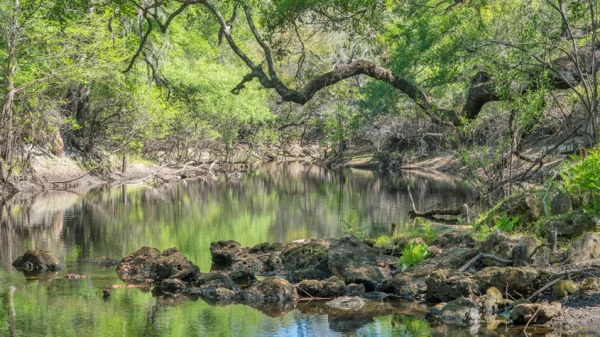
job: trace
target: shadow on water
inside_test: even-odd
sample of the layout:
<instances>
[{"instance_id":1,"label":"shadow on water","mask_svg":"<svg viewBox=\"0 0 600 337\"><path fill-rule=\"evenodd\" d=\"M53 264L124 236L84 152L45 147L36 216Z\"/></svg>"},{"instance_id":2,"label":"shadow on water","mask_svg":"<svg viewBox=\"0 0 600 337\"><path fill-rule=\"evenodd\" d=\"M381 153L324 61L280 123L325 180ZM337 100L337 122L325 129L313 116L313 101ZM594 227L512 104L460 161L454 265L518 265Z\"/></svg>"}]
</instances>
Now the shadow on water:
<instances>
[{"instance_id":1,"label":"shadow on water","mask_svg":"<svg viewBox=\"0 0 600 337\"><path fill-rule=\"evenodd\" d=\"M125 288L113 269L83 263L86 259L104 256L118 259L144 245L164 249L176 246L205 273L211 269L210 242L232 238L247 247L266 241L283 243L302 238L338 238L344 231L357 230L373 236L390 232L390 223L408 224L407 212L412 208L405 188L409 183L417 206L421 211L433 208L457 208L472 197L472 191L460 179L434 174L405 173L391 174L349 169L333 171L300 163L264 166L255 174L236 179L220 177L215 181L193 181L156 187L126 186L97 188L84 195L66 191L48 191L32 197L14 199L0 206L0 286L0 334L28 336L67 336L74 335L97 336L312 336L416 336L468 334L468 329L432 325L423 319L427 307L408 304L373 303L373 309L356 312L336 312L318 302L279 307L265 306L254 308L242 305L221 306L177 297L153 297L148 289ZM49 249L65 266L64 270L30 279L12 269L11 262L28 249ZM101 289L117 284L109 301L102 300ZM67 272L91 276L85 279L64 279Z\"/></svg>"}]
</instances>

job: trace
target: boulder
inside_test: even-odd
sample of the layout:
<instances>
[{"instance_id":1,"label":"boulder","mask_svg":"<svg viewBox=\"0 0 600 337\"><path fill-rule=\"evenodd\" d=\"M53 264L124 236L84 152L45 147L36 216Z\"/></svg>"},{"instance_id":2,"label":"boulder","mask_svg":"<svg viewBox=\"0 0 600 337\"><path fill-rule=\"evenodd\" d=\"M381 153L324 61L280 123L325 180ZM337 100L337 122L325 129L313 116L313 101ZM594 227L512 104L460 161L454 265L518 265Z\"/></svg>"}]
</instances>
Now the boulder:
<instances>
[{"instance_id":1,"label":"boulder","mask_svg":"<svg viewBox=\"0 0 600 337\"><path fill-rule=\"evenodd\" d=\"M569 195L560 190L551 194L550 199L550 211L551 215L557 215L569 212L572 207L571 199Z\"/></svg>"},{"instance_id":2,"label":"boulder","mask_svg":"<svg viewBox=\"0 0 600 337\"><path fill-rule=\"evenodd\" d=\"M322 288L322 284L321 281L315 280L304 280L299 283L297 287L299 291L298 292L299 296L302 297L320 297L320 293Z\"/></svg>"},{"instance_id":3,"label":"boulder","mask_svg":"<svg viewBox=\"0 0 600 337\"><path fill-rule=\"evenodd\" d=\"M571 280L561 280L556 283L553 287L552 296L552 300L556 301L564 298L570 295L578 292L579 288L575 282Z\"/></svg>"},{"instance_id":4,"label":"boulder","mask_svg":"<svg viewBox=\"0 0 600 337\"><path fill-rule=\"evenodd\" d=\"M346 296L340 297L326 303L327 306L337 309L344 310L359 310L366 304L362 298L355 296L352 297Z\"/></svg>"},{"instance_id":5,"label":"boulder","mask_svg":"<svg viewBox=\"0 0 600 337\"><path fill-rule=\"evenodd\" d=\"M426 282L427 288L427 300L431 302L448 302L461 297L470 297L479 291L479 283L468 273L451 270L438 270L433 272Z\"/></svg>"},{"instance_id":6,"label":"boulder","mask_svg":"<svg viewBox=\"0 0 600 337\"><path fill-rule=\"evenodd\" d=\"M587 233L582 237L573 242L571 246L567 251L565 255L568 263L573 264L580 263L595 259L600 258L600 233Z\"/></svg>"},{"instance_id":7,"label":"boulder","mask_svg":"<svg viewBox=\"0 0 600 337\"><path fill-rule=\"evenodd\" d=\"M190 261L176 248L170 248L163 251L151 264L150 270L151 274L151 278L158 282L170 278L177 278L183 281L193 280L199 273L199 268Z\"/></svg>"},{"instance_id":8,"label":"boulder","mask_svg":"<svg viewBox=\"0 0 600 337\"><path fill-rule=\"evenodd\" d=\"M59 260L54 257L49 251L45 250L27 250L24 255L17 258L12 264L15 268L22 271L33 272L38 272L53 271L60 270L62 266Z\"/></svg>"},{"instance_id":9,"label":"boulder","mask_svg":"<svg viewBox=\"0 0 600 337\"><path fill-rule=\"evenodd\" d=\"M473 248L475 245L475 241L472 236L469 232L452 231L437 235L433 245L440 247L441 249L452 248L458 248L456 247L465 248Z\"/></svg>"},{"instance_id":10,"label":"boulder","mask_svg":"<svg viewBox=\"0 0 600 337\"><path fill-rule=\"evenodd\" d=\"M346 233L338 240L332 241L329 251L328 258L328 265L329 269L334 275L344 279L346 283L360 283L364 284L367 291L375 290L383 280L383 276L381 272L377 267L377 256L374 250L354 236Z\"/></svg>"},{"instance_id":11,"label":"boulder","mask_svg":"<svg viewBox=\"0 0 600 337\"><path fill-rule=\"evenodd\" d=\"M212 262L218 265L226 266L231 265L237 256L242 252L241 246L238 242L231 240L226 241L222 241L212 242L210 248L212 258Z\"/></svg>"},{"instance_id":12,"label":"boulder","mask_svg":"<svg viewBox=\"0 0 600 337\"><path fill-rule=\"evenodd\" d=\"M175 279L166 279L162 280L159 286L161 291L171 293L178 293L183 291L187 286L184 282L179 279L173 278Z\"/></svg>"},{"instance_id":13,"label":"boulder","mask_svg":"<svg viewBox=\"0 0 600 337\"><path fill-rule=\"evenodd\" d=\"M320 297L329 298L333 298L343 296L346 294L346 285L344 281L335 276L333 276L321 282L321 289L319 295Z\"/></svg>"},{"instance_id":14,"label":"boulder","mask_svg":"<svg viewBox=\"0 0 600 337\"><path fill-rule=\"evenodd\" d=\"M290 272L289 279L293 282L299 282L306 279L314 279L321 280L330 277L331 273L328 266L328 258L330 242L327 240L298 240L290 243L284 247L281 253L281 258L283 269Z\"/></svg>"},{"instance_id":15,"label":"boulder","mask_svg":"<svg viewBox=\"0 0 600 337\"><path fill-rule=\"evenodd\" d=\"M493 233L487 236L484 240L481 245L481 252L486 254L490 254L500 258L507 259L512 259L512 254L513 248L518 244L518 240L513 239L501 230L498 230ZM482 263L486 266L504 266L505 264L492 260L484 259Z\"/></svg>"},{"instance_id":16,"label":"boulder","mask_svg":"<svg viewBox=\"0 0 600 337\"><path fill-rule=\"evenodd\" d=\"M559 302L554 302L550 303L546 302L539 302L541 303L518 304L510 311L510 317L514 324L522 325L527 324L543 324L559 314L562 306Z\"/></svg>"},{"instance_id":17,"label":"boulder","mask_svg":"<svg viewBox=\"0 0 600 337\"><path fill-rule=\"evenodd\" d=\"M407 272L412 272L424 270L449 269L457 269L461 267L478 254L477 250L470 248L450 248L443 251L439 256L426 260L421 264L411 268L407 269Z\"/></svg>"},{"instance_id":18,"label":"boulder","mask_svg":"<svg viewBox=\"0 0 600 337\"><path fill-rule=\"evenodd\" d=\"M453 323L469 323L478 322L480 319L479 308L478 304L471 300L464 297L460 297L446 304L441 311L440 317L444 322Z\"/></svg>"},{"instance_id":19,"label":"boulder","mask_svg":"<svg viewBox=\"0 0 600 337\"><path fill-rule=\"evenodd\" d=\"M426 314L426 318L430 318L437 319L441 318L441 316L442 310L447 303L441 302L443 303L439 303L434 306L429 310L428 310Z\"/></svg>"},{"instance_id":20,"label":"boulder","mask_svg":"<svg viewBox=\"0 0 600 337\"><path fill-rule=\"evenodd\" d=\"M239 291L239 289L232 279L227 275L220 273L200 273L196 278L193 283L193 285L199 288L211 286L215 287L219 287L235 291Z\"/></svg>"},{"instance_id":21,"label":"boulder","mask_svg":"<svg viewBox=\"0 0 600 337\"><path fill-rule=\"evenodd\" d=\"M496 220L502 215L506 215L511 218L519 217L519 219L515 225L515 229L523 228L530 224L535 223L543 214L543 207L542 200L544 191L529 191L531 192L517 193L512 195L498 203L483 219L481 222L490 225L494 225Z\"/></svg>"},{"instance_id":22,"label":"boulder","mask_svg":"<svg viewBox=\"0 0 600 337\"><path fill-rule=\"evenodd\" d=\"M141 282L160 282L166 279L179 279L183 281L190 281L196 278L199 273L199 268L190 261L176 248L165 249L162 253L155 248L143 247L123 258L117 267L116 271L122 280Z\"/></svg>"},{"instance_id":23,"label":"boulder","mask_svg":"<svg viewBox=\"0 0 600 337\"><path fill-rule=\"evenodd\" d=\"M543 285L551 276L549 272L535 269L530 267L487 267L477 273L472 277L479 283L480 289L487 289L491 287L495 287L499 289L508 289L509 294L514 297L529 296Z\"/></svg>"},{"instance_id":24,"label":"boulder","mask_svg":"<svg viewBox=\"0 0 600 337\"><path fill-rule=\"evenodd\" d=\"M296 300L298 296L295 286L290 283L286 280L278 277L268 277L251 286L240 293L240 299L245 302L287 302Z\"/></svg>"},{"instance_id":25,"label":"boulder","mask_svg":"<svg viewBox=\"0 0 600 337\"><path fill-rule=\"evenodd\" d=\"M346 286L346 296L349 296L354 297L352 296L364 297L366 292L364 284L360 284L352 283Z\"/></svg>"},{"instance_id":26,"label":"boulder","mask_svg":"<svg viewBox=\"0 0 600 337\"><path fill-rule=\"evenodd\" d=\"M117 266L116 271L119 276L122 280L135 281L139 282L146 281L154 281L153 276L152 278L150 268L152 264L161 254L160 250L145 246L124 257Z\"/></svg>"},{"instance_id":27,"label":"boulder","mask_svg":"<svg viewBox=\"0 0 600 337\"><path fill-rule=\"evenodd\" d=\"M199 296L208 301L217 302L227 302L234 301L238 293L234 290L233 290L219 286L211 285L199 287L191 287L184 289L183 293L188 296Z\"/></svg>"},{"instance_id":28,"label":"boulder","mask_svg":"<svg viewBox=\"0 0 600 337\"><path fill-rule=\"evenodd\" d=\"M392 293L408 301L413 301L419 294L424 292L427 288L426 283L426 278L412 273L398 273L394 277L385 279L382 284L382 291L388 293Z\"/></svg>"},{"instance_id":29,"label":"boulder","mask_svg":"<svg viewBox=\"0 0 600 337\"><path fill-rule=\"evenodd\" d=\"M264 243L258 244L251 248L247 251L251 254L262 254L277 251L281 251L282 247L284 246L280 243L270 243L266 242Z\"/></svg>"},{"instance_id":30,"label":"boulder","mask_svg":"<svg viewBox=\"0 0 600 337\"><path fill-rule=\"evenodd\" d=\"M250 284L257 281L255 274L252 270L248 269L238 269L240 270L236 270L229 272L228 276L234 283L243 285L246 284Z\"/></svg>"},{"instance_id":31,"label":"boulder","mask_svg":"<svg viewBox=\"0 0 600 337\"><path fill-rule=\"evenodd\" d=\"M490 317L495 315L499 311L500 306L504 304L504 300L501 292L495 287L490 287L492 288L487 289L485 295L482 296L483 307L482 307L484 316Z\"/></svg>"},{"instance_id":32,"label":"boulder","mask_svg":"<svg viewBox=\"0 0 600 337\"><path fill-rule=\"evenodd\" d=\"M576 210L565 214L562 214L556 217L545 220L540 223L540 228L543 232L548 233L555 229L557 230L557 236L565 238L573 238L578 237L588 232L594 231L596 227L596 224L593 218L586 214L581 210Z\"/></svg>"}]
</instances>

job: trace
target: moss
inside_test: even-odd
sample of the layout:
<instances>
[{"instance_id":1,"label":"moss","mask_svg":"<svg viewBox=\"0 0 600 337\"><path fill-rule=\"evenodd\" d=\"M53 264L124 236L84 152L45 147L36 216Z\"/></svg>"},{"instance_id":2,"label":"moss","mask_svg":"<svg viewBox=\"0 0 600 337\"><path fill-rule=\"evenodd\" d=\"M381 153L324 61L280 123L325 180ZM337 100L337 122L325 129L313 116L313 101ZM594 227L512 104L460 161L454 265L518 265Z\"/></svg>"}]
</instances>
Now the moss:
<instances>
[{"instance_id":1,"label":"moss","mask_svg":"<svg viewBox=\"0 0 600 337\"><path fill-rule=\"evenodd\" d=\"M570 280L563 280L556 283L553 288L552 297L553 300L558 300L563 299L563 298L575 293L578 291L578 285L574 282Z\"/></svg>"},{"instance_id":2,"label":"moss","mask_svg":"<svg viewBox=\"0 0 600 337\"><path fill-rule=\"evenodd\" d=\"M587 277L582 283L582 289L585 290L594 290L598 288L599 286L599 279L594 277Z\"/></svg>"}]
</instances>

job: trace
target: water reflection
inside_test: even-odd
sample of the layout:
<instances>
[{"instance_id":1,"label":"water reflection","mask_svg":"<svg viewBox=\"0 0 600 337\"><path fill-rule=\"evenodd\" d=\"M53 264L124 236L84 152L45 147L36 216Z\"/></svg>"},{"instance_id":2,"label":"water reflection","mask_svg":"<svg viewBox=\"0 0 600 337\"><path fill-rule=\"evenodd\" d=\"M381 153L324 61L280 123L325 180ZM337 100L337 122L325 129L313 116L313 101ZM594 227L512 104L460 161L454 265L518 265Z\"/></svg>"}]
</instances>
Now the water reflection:
<instances>
[{"instance_id":1,"label":"water reflection","mask_svg":"<svg viewBox=\"0 0 600 337\"><path fill-rule=\"evenodd\" d=\"M329 311L320 304L300 304L295 308L253 308L241 305L221 307L182 298L154 298L149 292L125 288L113 289L111 299L104 302L100 293L105 285L122 284L113 269L85 264L84 259L103 257L120 258L144 245L164 249L176 246L205 272L211 269L209 246L212 241L234 239L247 246L267 241L284 243L301 238L321 238L338 237L350 227L359 228L370 234L389 233L391 222L401 225L409 222L407 212L412 208L405 187L410 184L417 207L424 211L434 207L457 208L471 197L471 191L461 180L437 175L425 175L412 172L400 174L383 174L371 171L349 170L333 171L298 163L262 167L256 174L236 179L221 177L216 181L190 181L186 184L174 184L157 187L127 186L95 189L84 195L65 191L50 191L31 197L14 199L0 207L0 285L0 294L4 304L0 310L0 334L14 330L19 335L159 336L172 335L256 336L273 335L287 336L394 335L435 335L437 331L421 318L425 309L407 306L393 307L385 303L366 314L343 315ZM42 275L36 280L27 280L11 266L12 261L27 249L49 249L66 266L62 272ZM89 279L65 280L67 272L88 275ZM9 286L15 287L11 294Z\"/></svg>"}]
</instances>

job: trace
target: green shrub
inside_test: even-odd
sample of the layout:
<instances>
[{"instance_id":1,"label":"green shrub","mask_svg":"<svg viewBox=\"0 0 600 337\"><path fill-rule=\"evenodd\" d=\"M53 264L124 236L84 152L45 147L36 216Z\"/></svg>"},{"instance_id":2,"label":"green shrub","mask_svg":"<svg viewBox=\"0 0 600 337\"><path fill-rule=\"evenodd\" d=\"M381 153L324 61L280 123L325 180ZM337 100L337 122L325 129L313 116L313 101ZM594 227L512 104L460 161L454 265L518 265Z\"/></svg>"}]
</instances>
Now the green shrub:
<instances>
[{"instance_id":1,"label":"green shrub","mask_svg":"<svg viewBox=\"0 0 600 337\"><path fill-rule=\"evenodd\" d=\"M426 259L429 254L427 244L422 244L424 243L419 244L415 242L412 242L407 244L404 248L400 261L401 269L404 270L409 267L414 266L419 264Z\"/></svg>"},{"instance_id":2,"label":"green shrub","mask_svg":"<svg viewBox=\"0 0 600 337\"><path fill-rule=\"evenodd\" d=\"M375 239L375 244L381 246L385 246L392 245L393 243L393 237L383 234L381 235Z\"/></svg>"},{"instance_id":3,"label":"green shrub","mask_svg":"<svg viewBox=\"0 0 600 337\"><path fill-rule=\"evenodd\" d=\"M495 229L498 229L508 233L512 232L515 226L518 222L519 220L519 216L511 218L507 214L503 214L501 217L495 220Z\"/></svg>"},{"instance_id":4,"label":"green shrub","mask_svg":"<svg viewBox=\"0 0 600 337\"><path fill-rule=\"evenodd\" d=\"M587 213L598 215L600 214L600 151L595 149L589 152L587 157L572 164L568 165L562 170L561 175L564 181L564 185L575 201L582 205L584 209Z\"/></svg>"}]
</instances>

